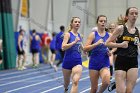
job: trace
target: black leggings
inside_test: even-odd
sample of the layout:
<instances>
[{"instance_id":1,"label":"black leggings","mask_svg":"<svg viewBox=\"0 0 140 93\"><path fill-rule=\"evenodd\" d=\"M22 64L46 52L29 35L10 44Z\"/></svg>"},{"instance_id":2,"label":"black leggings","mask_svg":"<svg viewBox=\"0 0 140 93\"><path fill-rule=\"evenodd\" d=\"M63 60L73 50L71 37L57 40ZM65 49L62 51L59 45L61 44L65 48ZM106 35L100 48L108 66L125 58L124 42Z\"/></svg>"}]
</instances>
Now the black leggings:
<instances>
[{"instance_id":1,"label":"black leggings","mask_svg":"<svg viewBox=\"0 0 140 93\"><path fill-rule=\"evenodd\" d=\"M59 52L62 58L60 61L59 59L59 62L55 65L59 66L62 62L64 57L65 52L60 49Z\"/></svg>"}]
</instances>

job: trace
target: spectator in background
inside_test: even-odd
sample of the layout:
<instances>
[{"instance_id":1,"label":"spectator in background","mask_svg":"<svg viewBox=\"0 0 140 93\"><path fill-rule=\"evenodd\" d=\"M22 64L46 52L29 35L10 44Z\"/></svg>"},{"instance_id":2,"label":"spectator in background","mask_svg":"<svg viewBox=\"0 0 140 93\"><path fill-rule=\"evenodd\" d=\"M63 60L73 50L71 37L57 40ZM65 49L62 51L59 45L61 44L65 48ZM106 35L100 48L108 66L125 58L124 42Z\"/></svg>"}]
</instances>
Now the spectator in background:
<instances>
[{"instance_id":1,"label":"spectator in background","mask_svg":"<svg viewBox=\"0 0 140 93\"><path fill-rule=\"evenodd\" d=\"M31 41L30 46L32 54L33 67L38 67L39 62L39 58L40 44L41 40L39 36L40 35L37 35L35 28L32 32L32 36L30 38L30 43Z\"/></svg>"},{"instance_id":2,"label":"spectator in background","mask_svg":"<svg viewBox=\"0 0 140 93\"><path fill-rule=\"evenodd\" d=\"M56 43L55 45L56 41L56 33L54 31L52 34L52 39L50 45L51 55L50 62L51 68L52 66L55 70L56 72L57 70L57 68L55 64L54 64L56 56L56 45L55 47Z\"/></svg>"},{"instance_id":3,"label":"spectator in background","mask_svg":"<svg viewBox=\"0 0 140 93\"><path fill-rule=\"evenodd\" d=\"M43 61L46 63L48 63L48 57L49 59L48 55L49 57L49 52L51 39L48 34L49 33L45 32L44 33L41 38L42 41L41 46L42 46L41 50Z\"/></svg>"},{"instance_id":4,"label":"spectator in background","mask_svg":"<svg viewBox=\"0 0 140 93\"><path fill-rule=\"evenodd\" d=\"M23 42L24 32L26 32L22 29L20 29L18 39L17 49L18 53L18 64L17 62L18 66L18 70L22 70L27 68L24 66L25 64L26 59L25 52L23 48Z\"/></svg>"},{"instance_id":5,"label":"spectator in background","mask_svg":"<svg viewBox=\"0 0 140 93\"><path fill-rule=\"evenodd\" d=\"M61 57L61 58L57 64L56 65L58 66L62 63L64 55L64 51L62 51L62 44L64 35L65 27L64 26L60 26L60 31L56 36L56 50L60 53Z\"/></svg>"}]
</instances>

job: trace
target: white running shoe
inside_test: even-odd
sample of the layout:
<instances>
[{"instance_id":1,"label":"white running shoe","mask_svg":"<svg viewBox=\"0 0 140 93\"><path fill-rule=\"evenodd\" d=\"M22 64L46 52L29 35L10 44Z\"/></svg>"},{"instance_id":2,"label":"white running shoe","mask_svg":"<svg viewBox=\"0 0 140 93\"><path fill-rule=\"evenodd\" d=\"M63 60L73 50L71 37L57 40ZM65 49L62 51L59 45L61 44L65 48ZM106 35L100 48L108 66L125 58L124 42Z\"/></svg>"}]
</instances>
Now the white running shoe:
<instances>
[{"instance_id":1,"label":"white running shoe","mask_svg":"<svg viewBox=\"0 0 140 93\"><path fill-rule=\"evenodd\" d=\"M18 67L17 70L21 71L22 69L23 71L22 67Z\"/></svg>"},{"instance_id":2,"label":"white running shoe","mask_svg":"<svg viewBox=\"0 0 140 93\"><path fill-rule=\"evenodd\" d=\"M22 66L22 68L23 70L28 69L24 66Z\"/></svg>"},{"instance_id":3,"label":"white running shoe","mask_svg":"<svg viewBox=\"0 0 140 93\"><path fill-rule=\"evenodd\" d=\"M56 71L57 73L58 69L56 65L53 66L55 71Z\"/></svg>"}]
</instances>

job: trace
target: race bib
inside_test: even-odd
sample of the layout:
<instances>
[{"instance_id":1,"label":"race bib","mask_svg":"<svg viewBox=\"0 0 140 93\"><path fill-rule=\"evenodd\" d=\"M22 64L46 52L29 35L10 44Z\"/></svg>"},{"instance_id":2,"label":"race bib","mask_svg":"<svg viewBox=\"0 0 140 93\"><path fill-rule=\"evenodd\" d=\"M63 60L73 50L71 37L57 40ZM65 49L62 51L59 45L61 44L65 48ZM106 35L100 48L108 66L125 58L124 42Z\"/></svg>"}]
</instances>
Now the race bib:
<instances>
[{"instance_id":1,"label":"race bib","mask_svg":"<svg viewBox=\"0 0 140 93\"><path fill-rule=\"evenodd\" d=\"M139 41L139 38L137 37L135 37L134 41L134 45L138 45Z\"/></svg>"}]
</instances>

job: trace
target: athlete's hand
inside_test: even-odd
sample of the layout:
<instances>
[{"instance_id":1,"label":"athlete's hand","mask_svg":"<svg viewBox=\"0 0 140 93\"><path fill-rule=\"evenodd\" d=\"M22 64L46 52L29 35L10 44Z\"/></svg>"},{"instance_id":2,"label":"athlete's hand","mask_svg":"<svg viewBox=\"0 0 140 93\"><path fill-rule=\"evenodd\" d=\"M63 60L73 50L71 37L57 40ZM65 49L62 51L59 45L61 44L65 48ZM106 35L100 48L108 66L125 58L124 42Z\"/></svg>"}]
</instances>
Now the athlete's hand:
<instances>
[{"instance_id":1,"label":"athlete's hand","mask_svg":"<svg viewBox=\"0 0 140 93\"><path fill-rule=\"evenodd\" d=\"M100 39L97 41L98 45L103 44L104 44L104 43L103 39Z\"/></svg>"},{"instance_id":2,"label":"athlete's hand","mask_svg":"<svg viewBox=\"0 0 140 93\"><path fill-rule=\"evenodd\" d=\"M77 43L80 39L81 38L77 37L75 39L75 43Z\"/></svg>"},{"instance_id":3,"label":"athlete's hand","mask_svg":"<svg viewBox=\"0 0 140 93\"><path fill-rule=\"evenodd\" d=\"M140 48L140 43L138 43L138 47Z\"/></svg>"},{"instance_id":4,"label":"athlete's hand","mask_svg":"<svg viewBox=\"0 0 140 93\"><path fill-rule=\"evenodd\" d=\"M124 41L121 43L121 47L124 48L128 48L128 43L130 42L126 41Z\"/></svg>"},{"instance_id":5,"label":"athlete's hand","mask_svg":"<svg viewBox=\"0 0 140 93\"><path fill-rule=\"evenodd\" d=\"M111 56L112 52L111 54L111 51L109 51L107 52L108 56Z\"/></svg>"}]
</instances>

